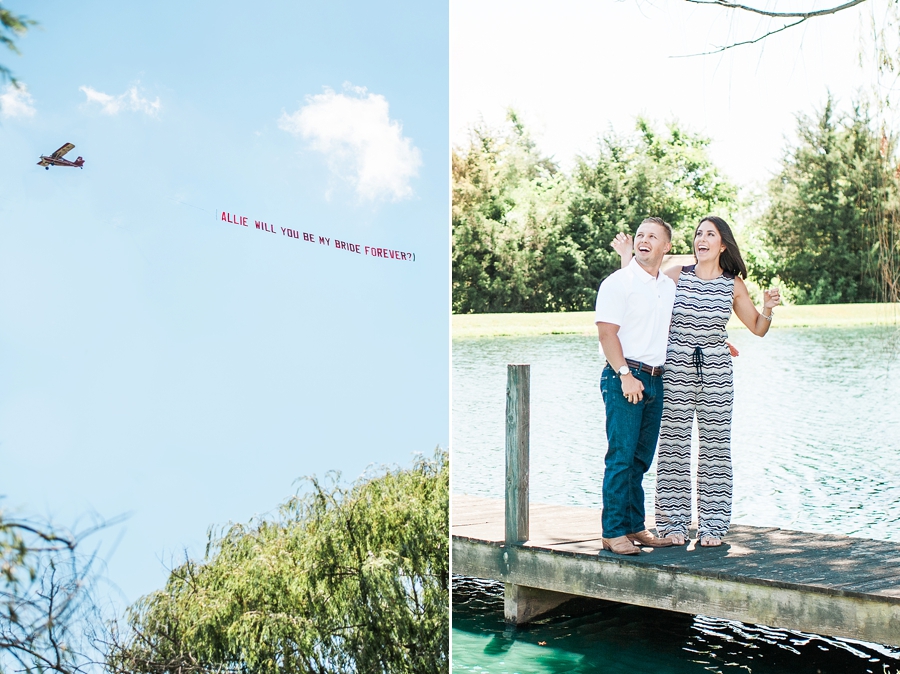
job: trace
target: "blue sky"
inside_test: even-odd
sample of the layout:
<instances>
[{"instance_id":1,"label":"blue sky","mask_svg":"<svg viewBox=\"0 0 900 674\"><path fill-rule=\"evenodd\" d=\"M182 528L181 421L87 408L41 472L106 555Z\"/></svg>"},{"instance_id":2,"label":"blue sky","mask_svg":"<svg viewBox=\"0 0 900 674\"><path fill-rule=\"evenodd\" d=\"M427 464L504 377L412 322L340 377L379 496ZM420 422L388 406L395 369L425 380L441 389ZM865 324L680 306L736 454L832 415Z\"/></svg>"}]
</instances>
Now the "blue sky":
<instances>
[{"instance_id":1,"label":"blue sky","mask_svg":"<svg viewBox=\"0 0 900 674\"><path fill-rule=\"evenodd\" d=\"M448 444L449 283L448 14L447 3L283 2L132 3L51 1L5 5L40 22L19 44L23 56L1 55L26 88L17 92L0 85L0 492L4 509L49 516L67 526L91 512L107 518L130 512L127 522L94 538L108 560L108 574L123 603L161 586L171 561L202 550L207 528L269 512L294 491L297 477L339 469L350 481L373 463L409 464L414 456ZM68 158L85 157L85 169L39 168L36 161L68 141L77 145ZM414 262L336 250L333 239L416 254ZM280 227L329 237L328 246L282 235ZM249 228L222 222L220 212L249 218ZM254 219L266 222L275 233L254 229Z\"/></svg>"}]
</instances>

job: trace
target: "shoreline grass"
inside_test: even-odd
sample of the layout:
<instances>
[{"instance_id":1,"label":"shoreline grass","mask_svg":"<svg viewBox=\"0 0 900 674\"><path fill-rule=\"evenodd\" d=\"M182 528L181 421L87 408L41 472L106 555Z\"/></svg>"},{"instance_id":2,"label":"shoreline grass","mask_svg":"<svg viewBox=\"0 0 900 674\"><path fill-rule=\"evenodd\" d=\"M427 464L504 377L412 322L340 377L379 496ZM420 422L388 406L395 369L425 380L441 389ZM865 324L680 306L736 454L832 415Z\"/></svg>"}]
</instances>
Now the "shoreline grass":
<instances>
[{"instance_id":1,"label":"shoreline grass","mask_svg":"<svg viewBox=\"0 0 900 674\"><path fill-rule=\"evenodd\" d=\"M456 314L452 316L452 339L509 336L525 336L563 334L582 334L596 336L592 310L585 312L476 314ZM874 326L900 326L900 304L888 303L880 304L863 304L801 305L777 307L771 328L820 328ZM744 325L732 314L727 330L746 329Z\"/></svg>"}]
</instances>

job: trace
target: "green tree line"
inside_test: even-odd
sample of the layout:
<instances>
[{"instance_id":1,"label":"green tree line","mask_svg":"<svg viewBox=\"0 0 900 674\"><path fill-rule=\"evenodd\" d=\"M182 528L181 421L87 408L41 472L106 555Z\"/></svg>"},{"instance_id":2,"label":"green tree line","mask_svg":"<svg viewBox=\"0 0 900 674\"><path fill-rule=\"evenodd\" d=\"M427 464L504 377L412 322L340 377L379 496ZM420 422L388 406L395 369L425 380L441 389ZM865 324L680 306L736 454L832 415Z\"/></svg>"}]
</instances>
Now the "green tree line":
<instances>
[{"instance_id":1,"label":"green tree line","mask_svg":"<svg viewBox=\"0 0 900 674\"><path fill-rule=\"evenodd\" d=\"M769 182L762 204L739 203L738 189L709 158L710 139L672 122L661 129L650 120L638 118L631 134L607 133L592 153L578 156L568 172L540 151L516 112L509 111L506 125L496 130L480 124L471 129L468 145L452 152L453 206L452 296L454 313L573 311L592 309L598 283L620 265L609 243L618 231L633 232L643 218L656 214L674 226L673 254L690 254L693 230L702 216L716 214L735 224L752 280L764 286L778 279L796 303L872 302L889 295L889 283L899 255L896 225L898 183L893 136L874 125L864 105L855 105L847 114L838 114L830 97L815 116L798 115L796 142L785 147L779 173Z\"/></svg>"}]
</instances>

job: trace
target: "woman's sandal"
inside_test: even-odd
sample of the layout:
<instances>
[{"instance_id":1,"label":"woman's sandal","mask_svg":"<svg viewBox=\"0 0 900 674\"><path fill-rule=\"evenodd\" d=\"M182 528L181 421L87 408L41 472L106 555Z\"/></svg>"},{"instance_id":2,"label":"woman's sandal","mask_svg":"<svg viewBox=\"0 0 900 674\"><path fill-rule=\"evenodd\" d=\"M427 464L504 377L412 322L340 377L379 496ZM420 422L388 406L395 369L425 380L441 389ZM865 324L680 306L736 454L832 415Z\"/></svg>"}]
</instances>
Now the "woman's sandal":
<instances>
[{"instance_id":1,"label":"woman's sandal","mask_svg":"<svg viewBox=\"0 0 900 674\"><path fill-rule=\"evenodd\" d=\"M722 542L721 538L710 536L703 536L700 540L700 547L716 547L721 546Z\"/></svg>"},{"instance_id":2,"label":"woman's sandal","mask_svg":"<svg viewBox=\"0 0 900 674\"><path fill-rule=\"evenodd\" d=\"M668 535L664 537L672 541L672 545L677 546L681 546L685 545L686 541L686 537L681 534L677 533L673 533Z\"/></svg>"}]
</instances>

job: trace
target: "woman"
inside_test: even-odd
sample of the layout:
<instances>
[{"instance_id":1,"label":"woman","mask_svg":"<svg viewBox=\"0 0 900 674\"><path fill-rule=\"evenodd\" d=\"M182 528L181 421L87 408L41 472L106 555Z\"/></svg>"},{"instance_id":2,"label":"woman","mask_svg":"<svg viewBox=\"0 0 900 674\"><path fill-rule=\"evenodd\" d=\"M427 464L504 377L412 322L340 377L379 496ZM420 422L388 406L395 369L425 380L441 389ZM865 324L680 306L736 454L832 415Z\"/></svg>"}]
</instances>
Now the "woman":
<instances>
[{"instance_id":1,"label":"woman","mask_svg":"<svg viewBox=\"0 0 900 674\"><path fill-rule=\"evenodd\" d=\"M730 439L733 393L732 358L725 328L732 311L756 335L763 337L771 325L772 309L780 303L779 289L766 290L762 314L753 304L744 281L747 271L730 226L720 217L709 216L702 219L695 231L693 247L696 264L664 270L677 284L663 377L664 404L658 449L656 496L656 521L659 537L669 537L675 545L685 545L691 518L690 456L692 423L696 413L699 433L699 462L697 480L698 508L698 536L701 547L719 546L730 525L732 494ZM623 266L630 262L632 254L631 237L620 233L611 245L622 257Z\"/></svg>"}]
</instances>

